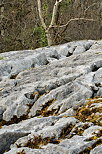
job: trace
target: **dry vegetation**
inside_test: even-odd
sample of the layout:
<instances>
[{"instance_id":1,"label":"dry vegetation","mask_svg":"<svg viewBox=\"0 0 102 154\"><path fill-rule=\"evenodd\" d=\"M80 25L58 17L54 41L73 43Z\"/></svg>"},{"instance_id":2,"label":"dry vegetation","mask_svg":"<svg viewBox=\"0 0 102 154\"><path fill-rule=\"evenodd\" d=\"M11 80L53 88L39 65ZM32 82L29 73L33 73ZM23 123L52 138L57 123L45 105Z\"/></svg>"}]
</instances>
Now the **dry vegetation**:
<instances>
[{"instance_id":1,"label":"dry vegetation","mask_svg":"<svg viewBox=\"0 0 102 154\"><path fill-rule=\"evenodd\" d=\"M102 118L102 98L100 97L101 98L97 98L89 99L87 103L82 107L78 110L75 117L81 121L86 122L86 121L91 122L98 125L102 126L102 122L101 124ZM97 106L94 105L97 104Z\"/></svg>"},{"instance_id":2,"label":"dry vegetation","mask_svg":"<svg viewBox=\"0 0 102 154\"><path fill-rule=\"evenodd\" d=\"M1 27L0 25L1 32L0 43L1 41L0 49L1 47L0 52L10 51L13 50L32 49L36 48L40 46L44 46L47 45L46 38L43 30L40 23L38 13L36 1L30 0L32 1L24 0L2 0L0 5L1 9ZM101 39L102 35L102 27L101 18L102 20L101 14L102 8L100 4L101 1L91 0L86 0L85 2L81 2L81 0L76 0L68 1L70 0L65 0L61 6L60 9L59 17L58 21L58 25L65 24L69 19L73 18L82 17L91 18L97 20L96 22L82 21L74 21L70 23L67 29L67 30L60 28L55 29L56 36L55 43L56 44L64 43L69 41L87 39ZM55 0L47 1L49 0L43 0L43 11L44 19L46 22L46 24L49 24L53 7Z\"/></svg>"}]
</instances>

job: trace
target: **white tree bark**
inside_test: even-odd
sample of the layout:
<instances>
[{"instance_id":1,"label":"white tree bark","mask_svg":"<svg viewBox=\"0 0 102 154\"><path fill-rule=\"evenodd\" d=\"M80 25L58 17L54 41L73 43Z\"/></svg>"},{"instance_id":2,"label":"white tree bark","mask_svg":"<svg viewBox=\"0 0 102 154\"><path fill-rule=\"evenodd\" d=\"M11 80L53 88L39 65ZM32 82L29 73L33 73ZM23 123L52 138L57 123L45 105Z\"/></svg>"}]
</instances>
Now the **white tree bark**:
<instances>
[{"instance_id":1,"label":"white tree bark","mask_svg":"<svg viewBox=\"0 0 102 154\"><path fill-rule=\"evenodd\" d=\"M42 11L41 0L37 0L38 6L39 17L42 25L45 31L48 43L49 47L50 46L54 44L54 38L53 40L54 36L54 27L52 26L55 26L57 24L58 16L59 7L60 3L64 0L56 0L56 1L53 8L52 16L51 21L48 27L46 25L44 21L44 19L42 13L43 15Z\"/></svg>"},{"instance_id":2,"label":"white tree bark","mask_svg":"<svg viewBox=\"0 0 102 154\"><path fill-rule=\"evenodd\" d=\"M64 0L56 0L56 1L53 8L52 19L51 20L50 27L56 25L57 23L58 17L57 19L58 15L59 7L60 3Z\"/></svg>"},{"instance_id":3,"label":"white tree bark","mask_svg":"<svg viewBox=\"0 0 102 154\"><path fill-rule=\"evenodd\" d=\"M42 11L41 0L37 0L38 6L39 17L42 25L45 30L47 29L46 25L44 21L44 19L42 15Z\"/></svg>"},{"instance_id":4,"label":"white tree bark","mask_svg":"<svg viewBox=\"0 0 102 154\"><path fill-rule=\"evenodd\" d=\"M61 2L65 0L56 0L56 1L53 8L52 16L51 21L48 27L46 25L44 21L43 15L41 14L43 14L42 11L41 0L37 0L38 6L39 17L42 25L45 31L48 43L49 47L50 46L55 44L56 33L55 35L55 28L64 28L64 30L60 33L63 33L67 28L70 23L70 22L75 21L81 20L92 21L96 21L96 20L84 18L78 18L70 19L66 24L58 26L57 24L59 11L59 7Z\"/></svg>"}]
</instances>

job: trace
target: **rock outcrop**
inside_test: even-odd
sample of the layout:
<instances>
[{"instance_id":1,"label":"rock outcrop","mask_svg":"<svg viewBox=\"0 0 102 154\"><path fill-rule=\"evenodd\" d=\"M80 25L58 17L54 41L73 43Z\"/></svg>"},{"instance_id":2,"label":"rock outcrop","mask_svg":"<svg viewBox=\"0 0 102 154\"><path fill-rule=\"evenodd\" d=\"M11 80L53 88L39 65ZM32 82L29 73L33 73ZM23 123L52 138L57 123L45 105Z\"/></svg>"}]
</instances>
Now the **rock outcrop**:
<instances>
[{"instance_id":1,"label":"rock outcrop","mask_svg":"<svg viewBox=\"0 0 102 154\"><path fill-rule=\"evenodd\" d=\"M0 54L0 123L0 154L47 154L90 154L102 154L102 40L98 41L90 40L86 40L84 41L80 41L67 43L62 45L49 47L40 48L35 50L21 51L14 51Z\"/></svg>"}]
</instances>

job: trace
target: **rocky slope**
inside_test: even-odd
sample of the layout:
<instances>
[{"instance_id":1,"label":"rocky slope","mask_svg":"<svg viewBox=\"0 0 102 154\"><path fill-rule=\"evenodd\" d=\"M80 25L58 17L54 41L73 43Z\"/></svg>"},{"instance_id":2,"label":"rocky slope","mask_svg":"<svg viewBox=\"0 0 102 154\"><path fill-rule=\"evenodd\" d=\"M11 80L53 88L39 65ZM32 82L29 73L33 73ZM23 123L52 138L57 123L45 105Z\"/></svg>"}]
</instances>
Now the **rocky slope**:
<instances>
[{"instance_id":1,"label":"rocky slope","mask_svg":"<svg viewBox=\"0 0 102 154\"><path fill-rule=\"evenodd\" d=\"M13 51L8 53L4 53L0 54L0 123L0 154L47 154L90 154L102 154L102 41L84 40L86 41L82 41L72 42L57 46L35 49L37 50L19 51Z\"/></svg>"}]
</instances>

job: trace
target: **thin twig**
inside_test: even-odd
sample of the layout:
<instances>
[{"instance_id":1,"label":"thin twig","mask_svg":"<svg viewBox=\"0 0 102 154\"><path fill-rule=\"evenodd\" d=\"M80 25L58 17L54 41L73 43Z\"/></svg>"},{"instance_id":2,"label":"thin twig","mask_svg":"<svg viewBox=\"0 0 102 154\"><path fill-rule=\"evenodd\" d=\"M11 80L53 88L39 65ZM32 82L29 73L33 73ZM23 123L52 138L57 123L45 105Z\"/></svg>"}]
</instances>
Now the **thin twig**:
<instances>
[{"instance_id":1,"label":"thin twig","mask_svg":"<svg viewBox=\"0 0 102 154\"><path fill-rule=\"evenodd\" d=\"M98 3L93 3L93 4L89 6L89 7L85 9L84 14L85 17L86 12L92 7L96 5L98 5Z\"/></svg>"},{"instance_id":2,"label":"thin twig","mask_svg":"<svg viewBox=\"0 0 102 154\"><path fill-rule=\"evenodd\" d=\"M69 22L82 20L89 21L97 21L97 20L85 18L73 18L75 19L70 19L66 24L59 26L55 25L57 26L51 26L54 28L62 28L67 26L71 23Z\"/></svg>"}]
</instances>

